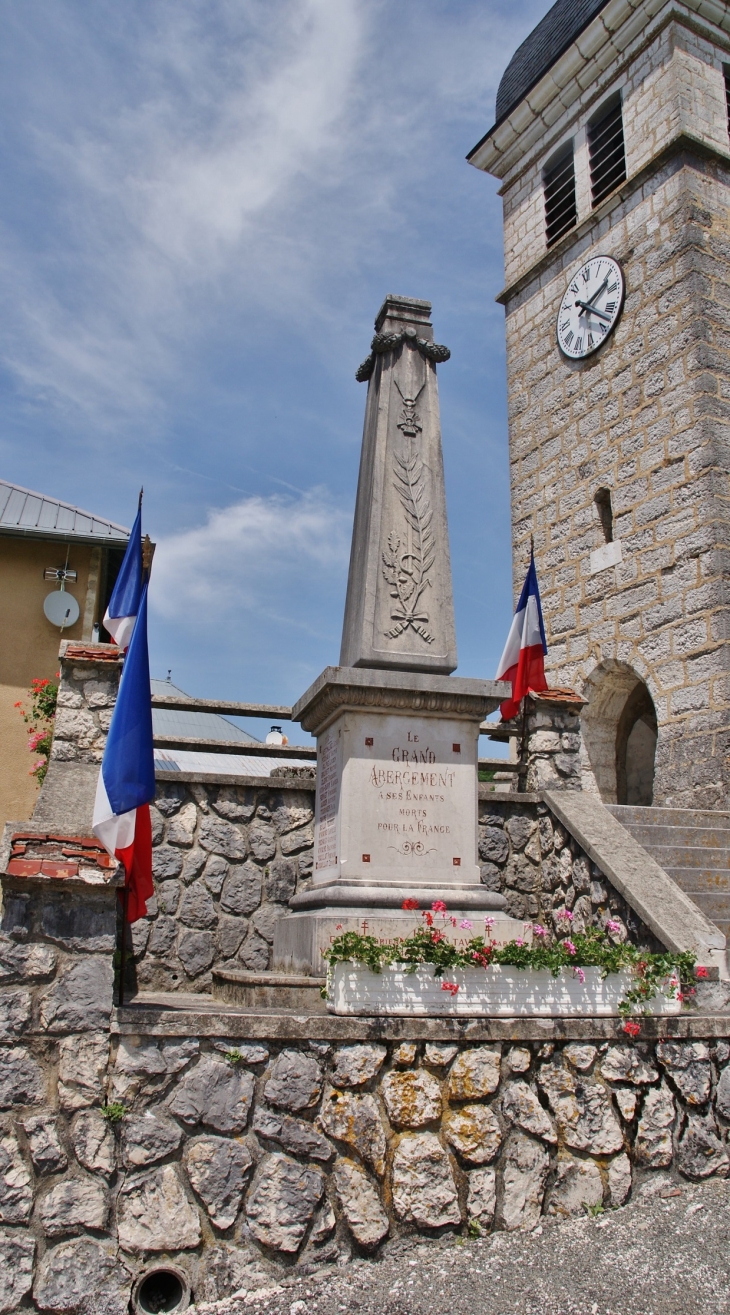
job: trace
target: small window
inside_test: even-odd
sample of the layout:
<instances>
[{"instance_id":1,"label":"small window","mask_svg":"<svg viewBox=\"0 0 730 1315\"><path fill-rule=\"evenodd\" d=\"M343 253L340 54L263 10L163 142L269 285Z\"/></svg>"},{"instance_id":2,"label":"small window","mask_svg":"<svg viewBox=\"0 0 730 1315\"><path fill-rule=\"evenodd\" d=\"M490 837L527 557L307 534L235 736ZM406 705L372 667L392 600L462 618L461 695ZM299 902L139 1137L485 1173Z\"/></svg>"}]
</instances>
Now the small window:
<instances>
[{"instance_id":1,"label":"small window","mask_svg":"<svg viewBox=\"0 0 730 1315\"><path fill-rule=\"evenodd\" d=\"M571 142L549 166L544 169L543 177L547 247L551 246L566 232L576 225L577 218L573 146Z\"/></svg>"},{"instance_id":2,"label":"small window","mask_svg":"<svg viewBox=\"0 0 730 1315\"><path fill-rule=\"evenodd\" d=\"M611 498L611 493L608 488L602 487L596 493L594 499L606 543L613 543L613 518Z\"/></svg>"},{"instance_id":3,"label":"small window","mask_svg":"<svg viewBox=\"0 0 730 1315\"><path fill-rule=\"evenodd\" d=\"M611 102L610 108L601 110L600 114L588 128L588 139L593 207L597 206L605 197L625 180L626 176L625 156L621 101L617 98Z\"/></svg>"},{"instance_id":4,"label":"small window","mask_svg":"<svg viewBox=\"0 0 730 1315\"><path fill-rule=\"evenodd\" d=\"M726 99L726 104L728 120L728 128L730 132L730 66L725 65L723 68Z\"/></svg>"}]
</instances>

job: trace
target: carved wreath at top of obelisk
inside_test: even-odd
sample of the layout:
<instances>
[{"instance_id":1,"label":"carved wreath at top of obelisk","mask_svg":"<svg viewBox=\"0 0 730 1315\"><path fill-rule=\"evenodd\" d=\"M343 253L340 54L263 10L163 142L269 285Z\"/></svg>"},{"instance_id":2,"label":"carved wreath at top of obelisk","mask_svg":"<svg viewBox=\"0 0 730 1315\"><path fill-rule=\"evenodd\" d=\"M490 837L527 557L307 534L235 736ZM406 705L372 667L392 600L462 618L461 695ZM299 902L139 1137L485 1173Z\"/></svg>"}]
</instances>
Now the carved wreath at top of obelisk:
<instances>
[{"instance_id":1,"label":"carved wreath at top of obelisk","mask_svg":"<svg viewBox=\"0 0 730 1315\"><path fill-rule=\"evenodd\" d=\"M340 661L340 665L451 673L457 665L453 611L453 599L443 470L436 362L449 359L449 350L434 343L429 302L388 295L376 319L371 354L356 373L359 380L369 380Z\"/></svg>"}]
</instances>

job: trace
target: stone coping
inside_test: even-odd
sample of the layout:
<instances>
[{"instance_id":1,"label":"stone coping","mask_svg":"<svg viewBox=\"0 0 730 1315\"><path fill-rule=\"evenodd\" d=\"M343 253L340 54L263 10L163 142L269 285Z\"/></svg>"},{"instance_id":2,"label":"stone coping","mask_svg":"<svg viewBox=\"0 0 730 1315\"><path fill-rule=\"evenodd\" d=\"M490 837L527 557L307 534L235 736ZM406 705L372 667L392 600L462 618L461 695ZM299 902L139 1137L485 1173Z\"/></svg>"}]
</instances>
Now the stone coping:
<instances>
[{"instance_id":1,"label":"stone coping","mask_svg":"<svg viewBox=\"0 0 730 1315\"><path fill-rule=\"evenodd\" d=\"M504 682L446 675L361 667L327 667L292 708L292 718L313 734L320 735L337 715L345 711L365 711L447 717L481 721L509 694L509 686Z\"/></svg>"},{"instance_id":2,"label":"stone coping","mask_svg":"<svg viewBox=\"0 0 730 1315\"><path fill-rule=\"evenodd\" d=\"M559 1018L477 1019L350 1017L285 1010L268 1010L222 1005L218 999L185 996L175 1005L175 993L135 998L126 1006L113 1010L110 1031L114 1035L226 1037L231 1039L352 1041L437 1041L484 1042L615 1040L626 1042L621 1018ZM641 1018L638 1040L730 1037L730 1016L690 1013L678 1016Z\"/></svg>"},{"instance_id":3,"label":"stone coping","mask_svg":"<svg viewBox=\"0 0 730 1315\"><path fill-rule=\"evenodd\" d=\"M243 788L268 789L273 791L286 790L309 791L315 793L317 780L313 777L304 777L286 776L282 777L262 776L248 776L230 773L175 770L155 770L156 781L239 786ZM243 744L242 751L246 749Z\"/></svg>"}]
</instances>

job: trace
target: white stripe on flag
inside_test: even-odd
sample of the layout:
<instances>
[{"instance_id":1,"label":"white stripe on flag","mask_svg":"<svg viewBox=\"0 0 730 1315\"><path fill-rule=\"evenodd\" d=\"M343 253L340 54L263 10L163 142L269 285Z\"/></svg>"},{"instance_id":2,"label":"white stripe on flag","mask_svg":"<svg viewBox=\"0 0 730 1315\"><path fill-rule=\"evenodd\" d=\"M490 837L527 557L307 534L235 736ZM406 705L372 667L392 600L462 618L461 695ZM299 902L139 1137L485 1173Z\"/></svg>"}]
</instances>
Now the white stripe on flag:
<instances>
[{"instance_id":1,"label":"white stripe on flag","mask_svg":"<svg viewBox=\"0 0 730 1315\"><path fill-rule=\"evenodd\" d=\"M136 621L136 616L111 618L108 612L104 616L103 624L112 637L114 641L120 649L126 649L129 645Z\"/></svg>"},{"instance_id":2,"label":"white stripe on flag","mask_svg":"<svg viewBox=\"0 0 730 1315\"><path fill-rule=\"evenodd\" d=\"M103 769L99 770L92 826L92 831L102 843L112 857L116 857L118 852L130 846L134 842L136 818L136 808L119 816L113 813L104 782Z\"/></svg>"},{"instance_id":3,"label":"white stripe on flag","mask_svg":"<svg viewBox=\"0 0 730 1315\"><path fill-rule=\"evenodd\" d=\"M542 643L536 596L529 594L525 608L515 613L503 654L498 667L498 673L495 679L500 680L504 674L518 663L521 649Z\"/></svg>"}]
</instances>

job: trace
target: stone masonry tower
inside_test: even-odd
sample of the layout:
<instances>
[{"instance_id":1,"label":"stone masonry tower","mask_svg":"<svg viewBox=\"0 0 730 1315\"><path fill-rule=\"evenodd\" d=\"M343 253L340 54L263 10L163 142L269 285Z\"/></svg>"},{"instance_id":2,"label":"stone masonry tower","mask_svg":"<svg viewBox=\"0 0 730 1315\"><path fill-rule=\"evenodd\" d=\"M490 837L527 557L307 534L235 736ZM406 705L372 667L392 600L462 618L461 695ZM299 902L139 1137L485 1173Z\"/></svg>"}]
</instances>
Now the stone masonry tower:
<instances>
[{"instance_id":1,"label":"stone masonry tower","mask_svg":"<svg viewBox=\"0 0 730 1315\"><path fill-rule=\"evenodd\" d=\"M727 808L730 794L730 558L727 545L730 448L730 140L727 127L730 78L730 6L717 0L558 0L511 60L499 86L495 125L469 155L470 163L500 178L504 207L505 287L499 297L506 311L514 583L522 584L533 533L548 637L549 683L577 689L588 700L584 715L584 786L609 802Z\"/></svg>"}]
</instances>

